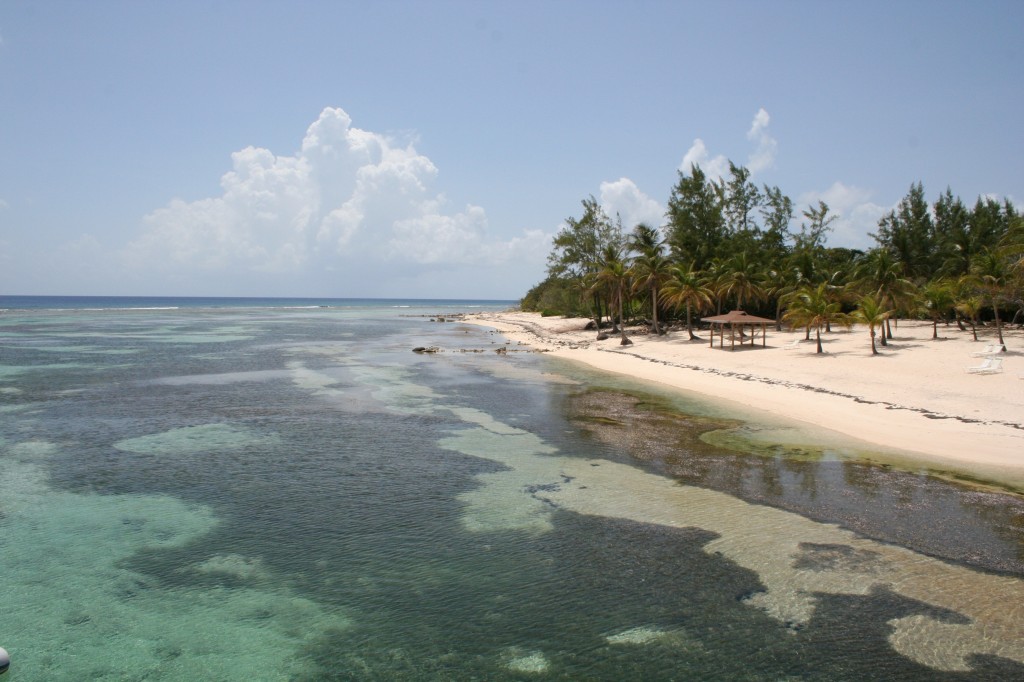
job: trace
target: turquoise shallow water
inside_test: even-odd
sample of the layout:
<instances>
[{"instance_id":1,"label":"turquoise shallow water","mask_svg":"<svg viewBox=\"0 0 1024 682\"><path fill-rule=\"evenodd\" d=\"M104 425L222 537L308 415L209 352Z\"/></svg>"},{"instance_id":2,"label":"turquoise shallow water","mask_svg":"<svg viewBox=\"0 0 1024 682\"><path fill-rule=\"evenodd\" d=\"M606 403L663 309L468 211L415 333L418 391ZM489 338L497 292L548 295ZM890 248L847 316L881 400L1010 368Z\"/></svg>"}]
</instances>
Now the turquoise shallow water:
<instances>
[{"instance_id":1,"label":"turquoise shallow water","mask_svg":"<svg viewBox=\"0 0 1024 682\"><path fill-rule=\"evenodd\" d=\"M1019 679L1024 677L1024 504L1012 495L972 490L926 475L863 465L847 454L742 447L745 425L700 404L650 395L529 353L495 354L501 339L478 328L430 319L452 308L397 308L391 303L353 307L225 306L7 311L0 318L0 642L13 656L8 680L230 680ZM441 346L436 356L410 353L412 346Z\"/></svg>"}]
</instances>

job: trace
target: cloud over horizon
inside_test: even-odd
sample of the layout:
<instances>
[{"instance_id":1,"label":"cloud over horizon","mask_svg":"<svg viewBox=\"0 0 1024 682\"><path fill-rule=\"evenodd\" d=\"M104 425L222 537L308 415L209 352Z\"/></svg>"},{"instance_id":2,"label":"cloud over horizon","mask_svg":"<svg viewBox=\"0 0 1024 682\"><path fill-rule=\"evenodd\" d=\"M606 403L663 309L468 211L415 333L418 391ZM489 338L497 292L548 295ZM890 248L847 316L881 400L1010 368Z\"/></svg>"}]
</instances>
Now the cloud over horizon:
<instances>
[{"instance_id":1,"label":"cloud over horizon","mask_svg":"<svg viewBox=\"0 0 1024 682\"><path fill-rule=\"evenodd\" d=\"M54 272L75 276L98 292L130 290L153 294L240 295L254 291L276 291L288 295L463 297L470 282L474 295L483 298L515 298L541 279L557 223L500 235L492 234L485 208L471 204L455 208L438 188L439 168L410 143L355 127L344 109L328 107L307 128L296 151L289 155L251 145L230 154L230 167L221 176L219 193L192 201L173 199L146 214L134 234L113 248L86 232L54 248L48 244L28 277L45 284ZM873 203L871 191L837 181L826 189L797 194L794 228L804 219L801 211L823 199L838 217L828 244L863 249L873 246L869 235L888 208ZM628 232L641 222L664 228L666 206L640 189L631 178L601 181L597 195L602 208ZM750 145L747 166L752 174L772 168L779 148L769 129L771 117L759 108L744 136ZM689 163L699 163L711 178L728 175L728 158L712 154L698 137L684 155L682 171L689 172ZM11 208L0 198L0 212Z\"/></svg>"},{"instance_id":2,"label":"cloud over horizon","mask_svg":"<svg viewBox=\"0 0 1024 682\"><path fill-rule=\"evenodd\" d=\"M325 108L306 132L298 152L290 156L251 146L231 154L232 166L221 178L221 195L189 202L176 199L143 217L143 234L126 245L121 254L127 266L158 271L211 271L283 274L313 269L334 270L350 267L366 272L373 263L407 266L416 271L459 265L496 266L544 250L549 237L539 230L526 231L514 238L502 240L489 237L485 209L472 205L453 211L443 194L433 189L439 171L429 158L387 136L353 127L351 119L342 108Z\"/></svg>"}]
</instances>

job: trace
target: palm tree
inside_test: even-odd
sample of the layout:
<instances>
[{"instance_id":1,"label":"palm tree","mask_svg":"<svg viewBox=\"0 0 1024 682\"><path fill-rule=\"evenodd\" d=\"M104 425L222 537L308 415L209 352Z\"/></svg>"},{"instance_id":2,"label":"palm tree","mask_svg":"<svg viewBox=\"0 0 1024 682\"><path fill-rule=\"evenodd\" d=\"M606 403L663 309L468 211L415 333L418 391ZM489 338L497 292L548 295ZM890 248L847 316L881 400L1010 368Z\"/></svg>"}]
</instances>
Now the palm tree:
<instances>
[{"instance_id":1,"label":"palm tree","mask_svg":"<svg viewBox=\"0 0 1024 682\"><path fill-rule=\"evenodd\" d=\"M1013 302L1017 309L1013 318L1015 322L1020 315L1024 313L1024 216L1017 216L1000 242L998 253L1007 259L1009 278L1007 285L1007 300Z\"/></svg>"},{"instance_id":2,"label":"palm tree","mask_svg":"<svg viewBox=\"0 0 1024 682\"><path fill-rule=\"evenodd\" d=\"M638 255L634 256L632 267L635 287L646 290L650 299L652 312L652 331L657 334L665 333L660 329L658 318L659 288L670 276L671 263L664 255L664 242L657 230L644 223L640 223L635 228L629 239L629 247Z\"/></svg>"},{"instance_id":3,"label":"palm tree","mask_svg":"<svg viewBox=\"0 0 1024 682\"><path fill-rule=\"evenodd\" d=\"M885 249L875 249L862 260L855 272L854 286L865 294L875 294L883 305L896 309L911 296L914 289L913 283L903 276L904 264L896 259ZM885 333L882 338L882 344L886 346L886 339L893 338L888 318L885 322Z\"/></svg>"},{"instance_id":4,"label":"palm tree","mask_svg":"<svg viewBox=\"0 0 1024 682\"><path fill-rule=\"evenodd\" d=\"M770 300L775 299L775 309L776 331L782 331L782 312L788 296L794 291L796 286L791 273L784 268L766 270L762 275L761 284L766 297Z\"/></svg>"},{"instance_id":5,"label":"palm tree","mask_svg":"<svg viewBox=\"0 0 1024 682\"><path fill-rule=\"evenodd\" d=\"M1024 216L1017 216L1006 233L1000 241L999 254L1008 258L1010 271L1018 276L1024 275Z\"/></svg>"},{"instance_id":6,"label":"palm tree","mask_svg":"<svg viewBox=\"0 0 1024 682\"><path fill-rule=\"evenodd\" d=\"M812 250L804 248L793 252L787 259L786 267L790 270L793 282L798 286L815 285L824 278L821 274L822 267Z\"/></svg>"},{"instance_id":7,"label":"palm tree","mask_svg":"<svg viewBox=\"0 0 1024 682\"><path fill-rule=\"evenodd\" d=\"M851 298L851 292L846 281L846 273L841 270L836 270L829 275L825 282L826 286L826 290L831 301L841 305ZM832 332L830 323L826 323L826 332Z\"/></svg>"},{"instance_id":8,"label":"palm tree","mask_svg":"<svg viewBox=\"0 0 1024 682\"><path fill-rule=\"evenodd\" d=\"M641 222L634 227L633 231L629 236L627 242L628 247L633 251L639 254L655 254L663 255L665 243L657 229L645 223Z\"/></svg>"},{"instance_id":9,"label":"palm tree","mask_svg":"<svg viewBox=\"0 0 1024 682\"><path fill-rule=\"evenodd\" d=\"M933 339L938 339L937 324L939 320L948 320L947 313L953 309L955 302L953 290L948 280L944 278L928 282L919 292L920 310L928 316L933 322Z\"/></svg>"},{"instance_id":10,"label":"palm tree","mask_svg":"<svg viewBox=\"0 0 1024 682\"><path fill-rule=\"evenodd\" d=\"M634 278L634 287L646 289L651 303L652 319L652 331L659 335L664 333L659 326L658 311L660 289L664 282L670 277L671 261L662 255L652 254L638 256L633 262L632 270Z\"/></svg>"},{"instance_id":11,"label":"palm tree","mask_svg":"<svg viewBox=\"0 0 1024 682\"><path fill-rule=\"evenodd\" d=\"M725 297L734 297L736 301L736 309L743 309L745 303L760 300L764 295L764 291L759 282L762 276L757 269L757 264L749 259L745 251L735 255L725 263L720 280L720 296Z\"/></svg>"},{"instance_id":12,"label":"palm tree","mask_svg":"<svg viewBox=\"0 0 1024 682\"><path fill-rule=\"evenodd\" d=\"M601 296L603 288L603 284L597 281L596 271L593 273L589 273L579 278L576 285L582 301L589 301L591 304L591 311L597 332L599 339L601 335L601 323L603 315L602 309Z\"/></svg>"},{"instance_id":13,"label":"palm tree","mask_svg":"<svg viewBox=\"0 0 1024 682\"><path fill-rule=\"evenodd\" d=\"M607 286L613 306L618 308L619 329L621 336L620 345L628 345L632 342L626 337L624 312L626 293L630 288L631 274L619 249L611 245L606 246L602 254L603 261L601 269L596 273L596 282Z\"/></svg>"},{"instance_id":14,"label":"palm tree","mask_svg":"<svg viewBox=\"0 0 1024 682\"><path fill-rule=\"evenodd\" d=\"M702 272L703 281L714 304L715 314L721 314L724 295L723 284L726 270L724 262L719 259L712 259L706 266Z\"/></svg>"},{"instance_id":15,"label":"palm tree","mask_svg":"<svg viewBox=\"0 0 1024 682\"><path fill-rule=\"evenodd\" d=\"M834 300L828 289L828 283L821 283L815 288L808 287L801 290L792 298L790 306L783 318L792 325L804 327L809 330L813 327L816 332L817 354L824 353L821 341L821 327L834 323L849 326L851 317L841 312L841 304Z\"/></svg>"},{"instance_id":16,"label":"palm tree","mask_svg":"<svg viewBox=\"0 0 1024 682\"><path fill-rule=\"evenodd\" d=\"M700 274L691 265L676 265L671 271L671 276L664 285L662 291L663 300L677 310L685 306L686 311L686 323L689 340L701 340L693 332L691 319L691 313L693 309L700 311L712 306L712 297L711 292L705 284Z\"/></svg>"},{"instance_id":17,"label":"palm tree","mask_svg":"<svg viewBox=\"0 0 1024 682\"><path fill-rule=\"evenodd\" d=\"M1005 351L999 308L1007 289L1010 278L1010 266L1006 259L995 251L985 248L972 260L970 272L975 279L979 288L992 304L1000 347Z\"/></svg>"},{"instance_id":18,"label":"palm tree","mask_svg":"<svg viewBox=\"0 0 1024 682\"><path fill-rule=\"evenodd\" d=\"M983 305L981 297L965 295L957 300L954 306L957 312L967 318L970 323L974 341L978 341L977 331L976 329L978 316Z\"/></svg>"},{"instance_id":19,"label":"palm tree","mask_svg":"<svg viewBox=\"0 0 1024 682\"><path fill-rule=\"evenodd\" d=\"M856 309L852 314L852 318L857 321L868 325L871 339L871 345L872 355L879 355L875 343L876 331L876 327L882 325L894 311L885 309L878 297L870 295L865 295L860 300Z\"/></svg>"}]
</instances>

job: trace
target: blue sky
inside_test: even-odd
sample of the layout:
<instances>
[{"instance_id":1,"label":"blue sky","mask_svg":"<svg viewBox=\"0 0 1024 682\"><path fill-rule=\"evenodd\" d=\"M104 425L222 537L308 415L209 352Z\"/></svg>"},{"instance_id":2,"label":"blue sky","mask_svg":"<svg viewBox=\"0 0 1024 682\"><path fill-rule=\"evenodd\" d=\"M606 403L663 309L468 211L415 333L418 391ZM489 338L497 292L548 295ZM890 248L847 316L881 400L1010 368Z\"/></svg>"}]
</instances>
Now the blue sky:
<instances>
[{"instance_id":1,"label":"blue sky","mask_svg":"<svg viewBox=\"0 0 1024 682\"><path fill-rule=\"evenodd\" d=\"M678 171L694 160L713 173L729 160L749 167L757 184L777 185L801 207L824 199L840 217L830 244L866 248L878 220L920 180L931 202L948 186L969 204L982 194L1024 203L1022 2L531 2L198 2L6 1L0 5L0 294L359 296L517 298L543 277L551 237L567 216L580 216L580 201L592 194L629 227L641 220L659 222Z\"/></svg>"}]
</instances>

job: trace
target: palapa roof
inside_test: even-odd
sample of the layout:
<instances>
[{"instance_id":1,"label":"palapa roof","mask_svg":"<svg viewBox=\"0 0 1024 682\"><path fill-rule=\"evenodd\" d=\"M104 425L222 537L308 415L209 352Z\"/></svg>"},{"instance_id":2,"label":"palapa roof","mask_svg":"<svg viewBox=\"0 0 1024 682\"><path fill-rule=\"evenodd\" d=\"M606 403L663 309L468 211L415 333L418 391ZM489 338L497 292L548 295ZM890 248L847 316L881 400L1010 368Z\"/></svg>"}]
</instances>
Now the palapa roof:
<instances>
[{"instance_id":1,"label":"palapa roof","mask_svg":"<svg viewBox=\"0 0 1024 682\"><path fill-rule=\"evenodd\" d=\"M742 310L733 310L726 314L710 317L702 318L702 321L717 324L749 324L753 325L762 324L774 324L775 320L752 315Z\"/></svg>"}]
</instances>

